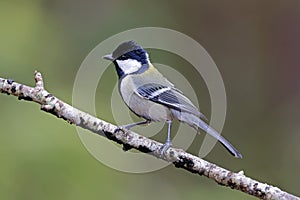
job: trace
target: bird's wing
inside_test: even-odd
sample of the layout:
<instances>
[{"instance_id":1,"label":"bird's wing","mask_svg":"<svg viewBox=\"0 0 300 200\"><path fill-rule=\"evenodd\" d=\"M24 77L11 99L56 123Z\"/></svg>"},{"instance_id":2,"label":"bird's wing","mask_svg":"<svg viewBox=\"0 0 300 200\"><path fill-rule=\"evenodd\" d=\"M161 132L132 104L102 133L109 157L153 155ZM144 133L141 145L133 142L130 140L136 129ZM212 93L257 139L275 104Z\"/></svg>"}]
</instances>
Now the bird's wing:
<instances>
[{"instance_id":1,"label":"bird's wing","mask_svg":"<svg viewBox=\"0 0 300 200\"><path fill-rule=\"evenodd\" d=\"M203 119L207 120L207 118L200 112L199 111L188 98L184 96L182 92L177 89L173 87L161 85L161 84L150 83L142 86L138 87L136 91L138 95L151 101L164 105L173 109L190 113L202 118Z\"/></svg>"}]
</instances>

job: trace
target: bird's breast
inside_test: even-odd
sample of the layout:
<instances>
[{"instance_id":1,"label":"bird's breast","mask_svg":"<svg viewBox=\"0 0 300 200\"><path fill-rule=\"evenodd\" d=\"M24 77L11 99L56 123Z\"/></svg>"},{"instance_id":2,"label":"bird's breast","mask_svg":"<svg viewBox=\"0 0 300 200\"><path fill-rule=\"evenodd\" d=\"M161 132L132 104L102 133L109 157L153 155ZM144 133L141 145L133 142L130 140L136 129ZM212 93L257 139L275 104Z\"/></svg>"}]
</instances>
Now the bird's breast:
<instances>
[{"instance_id":1,"label":"bird's breast","mask_svg":"<svg viewBox=\"0 0 300 200\"><path fill-rule=\"evenodd\" d=\"M135 89L136 87L133 82L131 77L130 76L128 77L124 77L122 81L120 82L119 86L119 90L122 97L125 103L130 109L132 111L137 115L146 119L148 119L154 121L161 121L172 120L172 114L169 108L165 106L146 99L138 94Z\"/></svg>"}]
</instances>

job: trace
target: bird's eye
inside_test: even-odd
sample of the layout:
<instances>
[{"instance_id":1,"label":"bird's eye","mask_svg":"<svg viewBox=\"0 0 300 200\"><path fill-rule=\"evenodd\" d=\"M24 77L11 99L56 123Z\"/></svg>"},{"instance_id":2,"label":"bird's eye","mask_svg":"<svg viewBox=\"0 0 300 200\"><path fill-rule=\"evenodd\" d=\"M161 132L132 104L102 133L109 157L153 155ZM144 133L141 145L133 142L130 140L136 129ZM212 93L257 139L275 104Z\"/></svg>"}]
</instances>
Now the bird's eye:
<instances>
[{"instance_id":1,"label":"bird's eye","mask_svg":"<svg viewBox=\"0 0 300 200\"><path fill-rule=\"evenodd\" d=\"M126 60L127 59L125 55L122 55L118 58L121 60Z\"/></svg>"}]
</instances>

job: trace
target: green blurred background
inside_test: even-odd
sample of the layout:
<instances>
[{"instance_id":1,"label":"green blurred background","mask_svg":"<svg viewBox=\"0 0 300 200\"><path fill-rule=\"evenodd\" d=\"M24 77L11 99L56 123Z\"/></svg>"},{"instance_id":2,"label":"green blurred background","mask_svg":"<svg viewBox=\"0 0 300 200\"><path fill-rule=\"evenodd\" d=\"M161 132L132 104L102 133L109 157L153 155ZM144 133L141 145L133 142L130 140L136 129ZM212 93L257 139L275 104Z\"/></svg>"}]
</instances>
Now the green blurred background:
<instances>
[{"instance_id":1,"label":"green blurred background","mask_svg":"<svg viewBox=\"0 0 300 200\"><path fill-rule=\"evenodd\" d=\"M147 26L157 26L173 29L189 35L203 45L217 64L224 80L227 94L228 106L226 122L223 133L244 155L242 161L232 157L218 144L205 159L234 171L244 170L246 175L264 182L270 183L296 195L300 195L298 179L300 166L299 130L300 72L300 0L270 0L264 1L254 0L240 1L236 0L220 1L213 0L199 1L175 1L165 2L156 0L148 1L86 1L54 0L8 1L0 0L0 77L9 78L28 85L34 85L33 73L36 68L43 73L47 90L68 103L72 103L72 88L76 73L81 63L88 53L99 43L114 34L133 28ZM97 199L101 198L132 199L255 199L240 192L219 186L212 181L170 166L155 172L144 174L128 174L111 169L99 162L90 155L81 143L74 126L49 114L42 112L37 104L18 100L14 97L2 94L0 98L0 199ZM110 110L109 92L97 93L97 115L108 121L114 122ZM209 115L210 109L210 102L204 82L191 78L191 83L196 90L204 92L198 94L202 111ZM157 62L165 62L180 70L182 68L175 59L171 61L166 53L162 59L157 51L151 58ZM113 67L106 72L110 77L105 84L110 85L117 80ZM196 138L189 152L196 153L204 136ZM183 73L188 79L194 73L185 68Z\"/></svg>"}]
</instances>

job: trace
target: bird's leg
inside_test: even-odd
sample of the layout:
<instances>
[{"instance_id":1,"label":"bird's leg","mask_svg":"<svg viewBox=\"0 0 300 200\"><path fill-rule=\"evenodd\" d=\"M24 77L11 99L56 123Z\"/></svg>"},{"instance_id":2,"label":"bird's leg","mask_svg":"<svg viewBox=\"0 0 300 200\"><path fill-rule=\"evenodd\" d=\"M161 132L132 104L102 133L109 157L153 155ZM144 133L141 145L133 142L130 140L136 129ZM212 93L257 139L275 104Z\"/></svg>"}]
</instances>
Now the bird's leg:
<instances>
[{"instance_id":1,"label":"bird's leg","mask_svg":"<svg viewBox=\"0 0 300 200\"><path fill-rule=\"evenodd\" d=\"M165 153L168 149L168 148L172 146L171 141L171 129L172 121L170 120L167 121L168 125L168 132L167 139L165 143L161 148L161 154L165 154Z\"/></svg>"},{"instance_id":2,"label":"bird's leg","mask_svg":"<svg viewBox=\"0 0 300 200\"><path fill-rule=\"evenodd\" d=\"M124 128L128 130L135 126L139 125L148 124L151 122L151 121L147 119L148 120L143 121L130 124L124 125L126 126L121 126Z\"/></svg>"},{"instance_id":3,"label":"bird's leg","mask_svg":"<svg viewBox=\"0 0 300 200\"><path fill-rule=\"evenodd\" d=\"M124 125L125 126L120 126L114 131L116 132L120 130L124 129L128 130L135 126L139 125L148 124L152 121L150 120L146 119L148 120L143 121L130 124Z\"/></svg>"}]
</instances>

